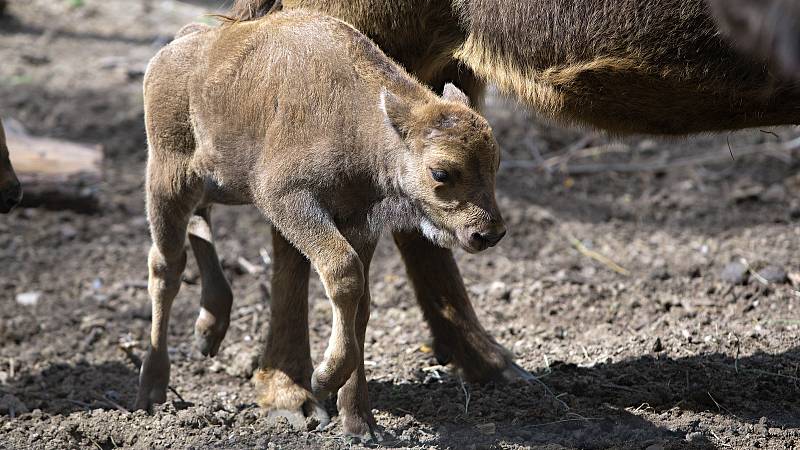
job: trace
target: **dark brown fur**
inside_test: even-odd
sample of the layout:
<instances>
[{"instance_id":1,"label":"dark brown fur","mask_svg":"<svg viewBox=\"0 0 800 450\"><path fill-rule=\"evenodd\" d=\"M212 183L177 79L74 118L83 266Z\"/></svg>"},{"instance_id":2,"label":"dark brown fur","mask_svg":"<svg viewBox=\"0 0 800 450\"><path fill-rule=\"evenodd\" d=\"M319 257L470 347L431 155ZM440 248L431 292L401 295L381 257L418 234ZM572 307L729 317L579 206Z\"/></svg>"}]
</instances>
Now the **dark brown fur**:
<instances>
[{"instance_id":1,"label":"dark brown fur","mask_svg":"<svg viewBox=\"0 0 800 450\"><path fill-rule=\"evenodd\" d=\"M21 186L9 159L9 151L6 145L6 140L2 122L0 122L0 213L7 213L17 205L21 201L22 195L22 191Z\"/></svg>"},{"instance_id":2,"label":"dark brown fur","mask_svg":"<svg viewBox=\"0 0 800 450\"><path fill-rule=\"evenodd\" d=\"M427 83L436 79L450 64L461 61L482 78L517 96L539 112L559 120L589 125L617 133L681 134L798 122L799 95L792 85L776 81L765 65L738 54L719 34L703 0L596 0L580 2L569 0L531 0L516 2L501 0L400 0L283 0L283 8L304 7L317 9L349 22L375 40L390 55ZM239 0L236 11L243 12L245 4L272 5L272 1Z\"/></svg>"}]
</instances>

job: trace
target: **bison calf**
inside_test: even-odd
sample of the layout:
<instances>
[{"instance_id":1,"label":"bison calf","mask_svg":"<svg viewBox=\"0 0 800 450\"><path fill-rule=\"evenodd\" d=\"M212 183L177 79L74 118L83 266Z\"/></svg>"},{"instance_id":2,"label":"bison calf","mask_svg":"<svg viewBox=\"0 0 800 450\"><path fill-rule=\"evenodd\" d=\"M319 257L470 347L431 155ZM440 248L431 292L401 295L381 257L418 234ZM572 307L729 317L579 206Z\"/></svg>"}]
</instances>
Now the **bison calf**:
<instances>
[{"instance_id":1,"label":"bison calf","mask_svg":"<svg viewBox=\"0 0 800 450\"><path fill-rule=\"evenodd\" d=\"M369 313L368 265L382 229L420 230L431 240L447 248L458 245L473 253L495 245L506 232L494 195L499 151L488 123L468 106L465 94L449 84L441 97L424 87L380 51L369 39L344 22L316 13L297 11L273 13L257 21L185 29L181 37L160 51L150 63L144 81L145 114L149 151L147 170L147 209L153 242L149 257L149 289L153 310L151 345L141 370L137 408L165 401L169 372L166 336L170 307L179 289L186 258L185 243L187 232L202 274L201 312L195 329L203 353L214 356L226 331L232 298L212 244L209 211L211 204L254 204L272 224L277 238L276 255L290 244L302 253L318 271L333 307L333 328L324 359L308 378L287 384L289 392L275 391L269 382L259 401L265 408L311 411L324 415L317 402L339 389L339 407L346 433L364 435L374 431L363 367L364 335ZM275 285L304 286L303 272L275 275L296 278ZM275 374L261 373L256 378L274 380ZM277 342L286 347L304 343Z\"/></svg>"}]
</instances>

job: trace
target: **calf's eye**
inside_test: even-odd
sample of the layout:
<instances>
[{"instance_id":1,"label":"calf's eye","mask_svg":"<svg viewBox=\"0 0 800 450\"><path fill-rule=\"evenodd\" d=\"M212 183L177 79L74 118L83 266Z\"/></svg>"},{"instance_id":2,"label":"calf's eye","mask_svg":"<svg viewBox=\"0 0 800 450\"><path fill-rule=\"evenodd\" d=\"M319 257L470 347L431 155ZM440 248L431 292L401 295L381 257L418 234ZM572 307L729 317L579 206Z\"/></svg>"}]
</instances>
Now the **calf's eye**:
<instances>
[{"instance_id":1,"label":"calf's eye","mask_svg":"<svg viewBox=\"0 0 800 450\"><path fill-rule=\"evenodd\" d=\"M433 179L437 182L443 183L447 181L449 178L449 176L447 172L443 170L433 169L431 169L431 175Z\"/></svg>"}]
</instances>

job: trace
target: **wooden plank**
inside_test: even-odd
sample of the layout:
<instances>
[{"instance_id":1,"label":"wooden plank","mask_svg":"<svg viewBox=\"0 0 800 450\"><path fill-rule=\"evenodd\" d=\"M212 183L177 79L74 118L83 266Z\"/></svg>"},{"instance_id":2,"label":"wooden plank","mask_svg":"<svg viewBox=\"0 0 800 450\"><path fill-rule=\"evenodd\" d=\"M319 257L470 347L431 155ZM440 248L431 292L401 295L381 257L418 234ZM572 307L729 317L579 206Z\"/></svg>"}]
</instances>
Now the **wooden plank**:
<instances>
[{"instance_id":1,"label":"wooden plank","mask_svg":"<svg viewBox=\"0 0 800 450\"><path fill-rule=\"evenodd\" d=\"M66 209L86 213L96 212L100 207L96 186L102 179L102 163L103 155L101 147L77 143L59 139L28 135L19 123L12 119L4 119L7 143L11 162L23 186L22 207L39 207L58 210Z\"/></svg>"}]
</instances>

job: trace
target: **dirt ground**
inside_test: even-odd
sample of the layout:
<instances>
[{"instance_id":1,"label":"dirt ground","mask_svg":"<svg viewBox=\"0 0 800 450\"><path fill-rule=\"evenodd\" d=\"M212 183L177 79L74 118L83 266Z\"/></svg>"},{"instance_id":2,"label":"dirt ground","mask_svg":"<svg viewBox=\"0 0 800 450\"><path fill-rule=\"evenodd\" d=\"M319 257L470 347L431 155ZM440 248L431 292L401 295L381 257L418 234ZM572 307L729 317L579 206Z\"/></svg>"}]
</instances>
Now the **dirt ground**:
<instances>
[{"instance_id":1,"label":"dirt ground","mask_svg":"<svg viewBox=\"0 0 800 450\"><path fill-rule=\"evenodd\" d=\"M795 129L758 130L672 141L632 138L612 143L602 135L547 124L514 104L491 93L485 109L504 151L505 168L498 175L500 205L508 221L509 235L496 249L477 255L455 252L481 322L543 385L479 385L462 383L454 368L438 366L429 348L429 335L390 238L381 241L371 275L374 306L367 337L366 361L371 401L386 440L373 446L420 448L797 448L800 444L800 258L800 155L779 145L800 134ZM98 186L103 206L99 215L23 208L0 218L0 448L358 448L364 445L340 437L337 419L325 432L297 432L287 422L268 420L256 406L250 377L270 313L267 263L269 226L252 208L218 208L214 218L221 256L236 296L231 328L218 358L206 360L192 346L192 327L199 305L198 272L192 261L173 311L170 333L173 394L151 414L130 411L137 385L136 357L145 351L150 319L145 266L149 240L143 209L145 139L142 121L141 77L147 61L183 23L203 19L201 7L172 1L10 0L9 16L0 20L0 116L17 118L34 134L104 145L105 181ZM319 361L329 334L330 308L316 277L312 274L311 311L312 356ZM776 283L764 284L753 274L745 285L730 282L739 257ZM252 274L241 267L240 257L264 270Z\"/></svg>"}]
</instances>

